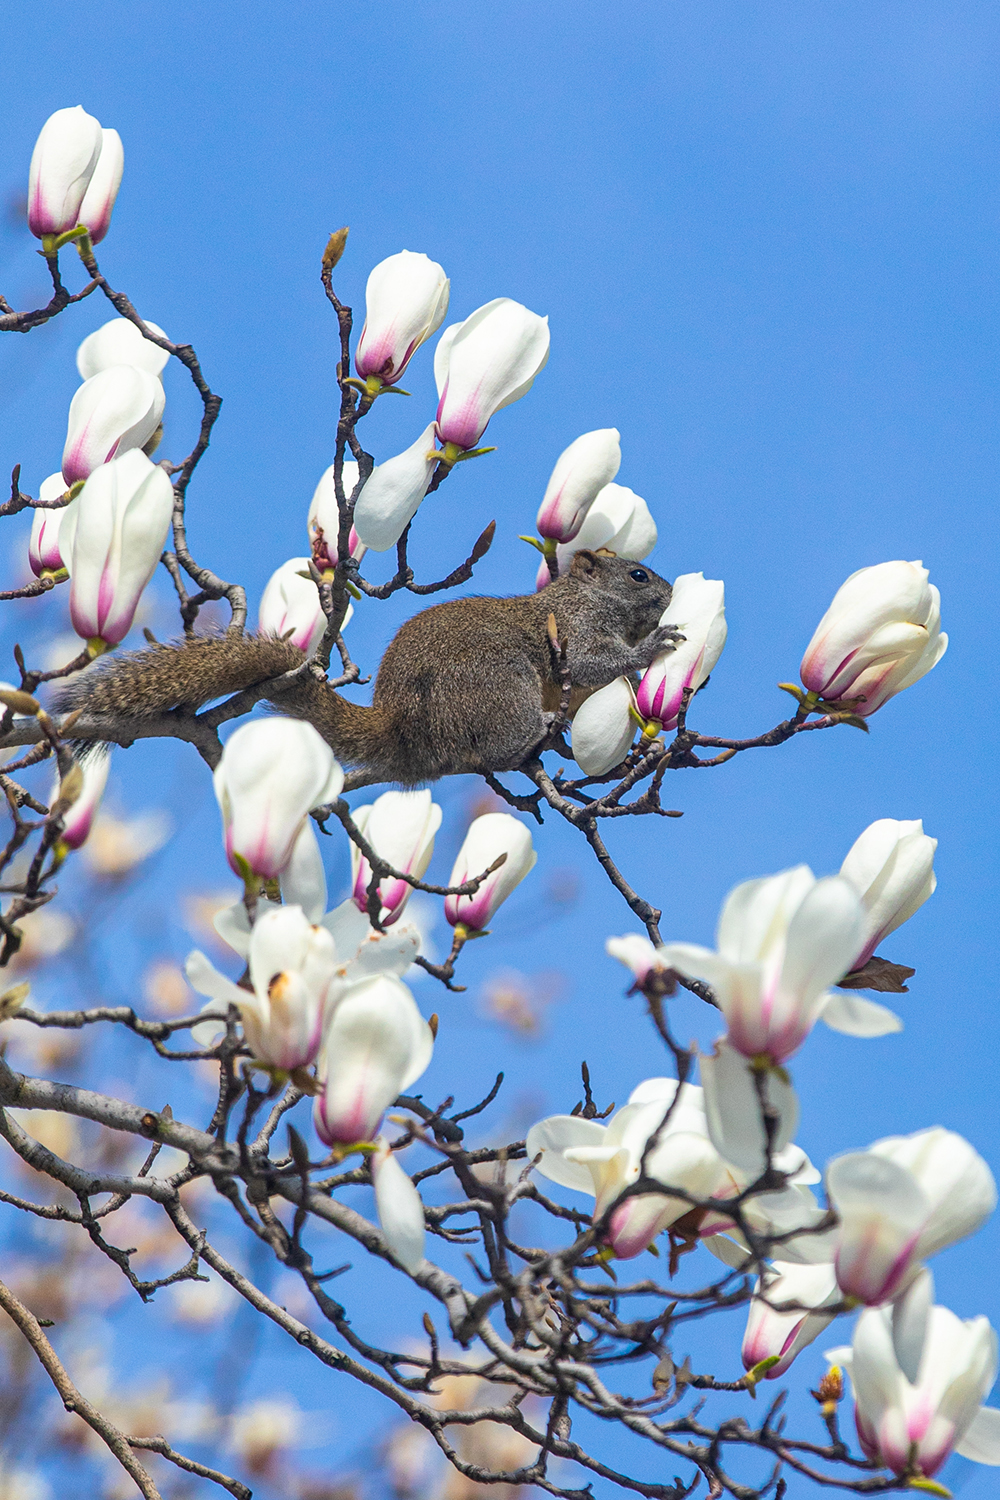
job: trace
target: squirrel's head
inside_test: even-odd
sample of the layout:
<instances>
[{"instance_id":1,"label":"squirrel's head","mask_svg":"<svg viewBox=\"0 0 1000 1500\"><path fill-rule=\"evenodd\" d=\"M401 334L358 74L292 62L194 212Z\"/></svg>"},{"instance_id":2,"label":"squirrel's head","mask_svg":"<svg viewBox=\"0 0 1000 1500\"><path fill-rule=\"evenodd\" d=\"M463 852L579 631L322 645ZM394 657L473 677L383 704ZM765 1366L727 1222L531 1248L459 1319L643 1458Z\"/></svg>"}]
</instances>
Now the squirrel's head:
<instances>
[{"instance_id":1,"label":"squirrel's head","mask_svg":"<svg viewBox=\"0 0 1000 1500\"><path fill-rule=\"evenodd\" d=\"M672 596L672 585L644 563L620 557L605 549L596 550L582 549L574 553L569 575L609 600L616 618L626 626L626 633L637 642L656 627Z\"/></svg>"}]
</instances>

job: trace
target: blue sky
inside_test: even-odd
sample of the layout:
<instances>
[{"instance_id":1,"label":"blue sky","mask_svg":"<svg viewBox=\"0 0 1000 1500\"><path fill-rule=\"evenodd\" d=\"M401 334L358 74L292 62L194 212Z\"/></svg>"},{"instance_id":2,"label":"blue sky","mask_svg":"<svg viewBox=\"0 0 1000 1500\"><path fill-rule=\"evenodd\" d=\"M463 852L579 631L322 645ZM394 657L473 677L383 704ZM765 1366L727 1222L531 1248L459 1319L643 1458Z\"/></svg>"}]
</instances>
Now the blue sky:
<instances>
[{"instance_id":1,"label":"blue sky","mask_svg":"<svg viewBox=\"0 0 1000 1500\"><path fill-rule=\"evenodd\" d=\"M510 295L550 318L553 356L530 395L491 424L496 454L462 467L424 509L412 553L421 577L442 576L493 517L498 539L475 577L483 593L530 589L535 562L516 534L529 529L554 458L580 432L613 424L622 431L622 481L648 498L661 532L652 563L668 576L697 569L726 582L730 642L693 719L706 732L747 735L772 726L788 709L774 683L794 677L802 650L835 589L853 569L892 558L923 558L940 590L952 646L938 670L875 717L869 738L845 728L744 757L704 778L672 776L668 800L685 818L613 829L609 842L635 884L665 909L664 936L707 943L721 899L735 882L804 861L826 874L874 817L920 817L938 840L939 892L884 952L916 966L903 1036L867 1043L817 1032L793 1067L803 1100L802 1144L817 1158L936 1122L962 1131L999 1167L996 1132L994 643L997 380L997 75L1000 21L994 5L967 3L639 3L459 4L216 6L53 2L9 18L7 59L20 58L15 86L0 92L0 192L21 192L36 131L52 109L78 102L124 136L127 171L101 266L149 317L196 348L225 409L191 492L189 535L196 556L258 595L272 568L302 549L305 507L333 449L335 328L318 284L319 255L331 229L352 226L337 285L358 309L370 265L400 248L424 251L446 266L458 319L493 296ZM566 829L546 826L537 872L466 962L469 997L434 997L444 1024L428 1092L447 1092L459 1071L471 1095L505 1065L515 1093L556 1111L574 1103L579 1059L588 1057L602 1096L620 1101L653 1066L647 1026L602 947L604 935L636 926ZM58 465L78 341L108 315L95 301L0 350L0 466L20 461L29 490ZM161 865L163 902L175 883L219 885L225 878L208 784L185 747L141 745L116 761L125 806L175 799L182 826ZM499 965L566 974L542 1044L518 1044L477 1013L476 985ZM996 1224L937 1262L939 1296L966 1317L984 1311L1000 1327ZM380 401L363 434L378 460L408 446L432 414L431 357L425 350L407 373L412 398ZM0 286L17 307L45 290L33 241L10 221L0 236ZM367 671L411 603L358 610L351 638ZM186 452L196 411L180 371L169 372L166 453ZM570 866L580 883L575 909L538 924L539 896ZM57 604L44 615L19 605L7 638L40 643L59 625ZM948 1482L985 1497L992 1476L956 1460ZM712 1020L681 1000L677 1030L711 1040ZM19 518L0 554L13 576L27 528ZM457 782L440 790L456 820L476 788ZM793 1367L801 1389L820 1372L814 1350ZM158 583L157 627L169 631L169 590ZM445 877L455 841L443 834L435 872Z\"/></svg>"}]
</instances>

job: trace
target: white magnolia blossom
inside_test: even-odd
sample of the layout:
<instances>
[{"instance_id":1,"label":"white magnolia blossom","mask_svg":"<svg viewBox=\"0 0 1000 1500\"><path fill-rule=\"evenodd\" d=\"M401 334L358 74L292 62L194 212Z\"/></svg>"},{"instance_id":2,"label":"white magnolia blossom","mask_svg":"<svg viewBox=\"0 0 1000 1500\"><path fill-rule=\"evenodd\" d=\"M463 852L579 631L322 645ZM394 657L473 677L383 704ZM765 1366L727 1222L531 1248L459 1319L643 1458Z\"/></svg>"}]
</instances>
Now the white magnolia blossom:
<instances>
[{"instance_id":1,"label":"white magnolia blossom","mask_svg":"<svg viewBox=\"0 0 1000 1500\"><path fill-rule=\"evenodd\" d=\"M434 369L439 398L435 424L441 441L454 443L459 449L475 448L493 415L526 394L549 357L549 321L509 298L497 298L481 307L462 323L450 325L441 336L435 352Z\"/></svg>"},{"instance_id":2,"label":"white magnolia blossom","mask_svg":"<svg viewBox=\"0 0 1000 1500\"><path fill-rule=\"evenodd\" d=\"M595 550L603 548L627 559L642 560L651 553L658 539L657 528L645 500L629 488L615 483L609 483L601 489L586 515L579 531L572 541L557 546L556 557L560 575L567 571L576 552L581 549ZM551 576L544 558L538 573L537 589L546 586Z\"/></svg>"},{"instance_id":3,"label":"white magnolia blossom","mask_svg":"<svg viewBox=\"0 0 1000 1500\"><path fill-rule=\"evenodd\" d=\"M817 628L803 658L800 671L803 686L828 701L837 702L865 717L931 670L946 651L948 636L940 631L940 595L921 562L893 561L858 570L841 586Z\"/></svg>"},{"instance_id":4,"label":"white magnolia blossom","mask_svg":"<svg viewBox=\"0 0 1000 1500\"><path fill-rule=\"evenodd\" d=\"M353 820L375 852L394 868L420 879L425 873L433 853L435 836L442 820L442 809L433 802L430 790L385 792L373 803L354 809ZM405 880L386 876L379 884L380 920L385 926L394 923L402 913L413 889ZM367 912L367 890L372 878L371 865L352 841L351 846L352 890L353 898L360 911Z\"/></svg>"},{"instance_id":5,"label":"white magnolia blossom","mask_svg":"<svg viewBox=\"0 0 1000 1500\"><path fill-rule=\"evenodd\" d=\"M651 973L657 971L664 973L668 972L667 966L662 962L654 945L645 935L628 934L618 938L609 938L605 944L605 950L610 956L615 958L631 971L638 985L642 985Z\"/></svg>"},{"instance_id":6,"label":"white magnolia blossom","mask_svg":"<svg viewBox=\"0 0 1000 1500\"><path fill-rule=\"evenodd\" d=\"M536 864L537 859L529 829L511 814L489 813L472 820L448 880L448 886L458 886L483 873L502 855L506 856L504 863L481 883L474 894L461 896L450 895L445 898L445 914L449 923L477 931L485 929L495 912Z\"/></svg>"},{"instance_id":7,"label":"white magnolia blossom","mask_svg":"<svg viewBox=\"0 0 1000 1500\"><path fill-rule=\"evenodd\" d=\"M834 1029L858 1036L877 1036L901 1029L900 1019L884 1007L845 993L831 993L826 990L849 970L863 941L864 913L853 886L841 875L817 880L807 866L799 866L780 874L740 884L729 894L720 913L716 952L688 944L670 943L659 950L662 961L685 976L703 980L711 986L727 1024L730 1045L749 1058L763 1057L778 1065L796 1051L820 1017Z\"/></svg>"},{"instance_id":8,"label":"white magnolia blossom","mask_svg":"<svg viewBox=\"0 0 1000 1500\"><path fill-rule=\"evenodd\" d=\"M851 882L859 895L865 914L864 942L852 966L860 969L874 953L884 938L912 917L935 890L937 884L932 862L938 841L924 834L921 820L880 819L870 825L858 838L842 864L840 873Z\"/></svg>"},{"instance_id":9,"label":"white magnolia blossom","mask_svg":"<svg viewBox=\"0 0 1000 1500\"><path fill-rule=\"evenodd\" d=\"M620 677L588 696L577 710L572 720L571 743L574 758L586 776L603 776L623 761L633 742L638 725L635 715L635 693L627 677Z\"/></svg>"},{"instance_id":10,"label":"white magnolia blossom","mask_svg":"<svg viewBox=\"0 0 1000 1500\"><path fill-rule=\"evenodd\" d=\"M332 1010L319 1060L319 1073L322 1089L314 1104L314 1125L321 1139L329 1146L373 1140L384 1113L396 1097L418 1079L429 1064L433 1050L433 1033L421 1016L409 990L398 978L382 973L350 987Z\"/></svg>"},{"instance_id":11,"label":"white magnolia blossom","mask_svg":"<svg viewBox=\"0 0 1000 1500\"><path fill-rule=\"evenodd\" d=\"M46 120L35 145L30 163L28 197L28 226L35 236L59 235L77 226L80 208L101 154L103 140L100 122L78 106L58 110Z\"/></svg>"},{"instance_id":12,"label":"white magnolia blossom","mask_svg":"<svg viewBox=\"0 0 1000 1500\"><path fill-rule=\"evenodd\" d=\"M389 385L399 380L416 349L435 333L443 321L448 309L450 284L441 266L425 255L404 250L380 262L370 273L366 288L366 318L355 356L356 373L363 379L374 377Z\"/></svg>"},{"instance_id":13,"label":"white magnolia blossom","mask_svg":"<svg viewBox=\"0 0 1000 1500\"><path fill-rule=\"evenodd\" d=\"M113 210L123 173L124 153L122 142L117 130L102 128L100 153L80 207L77 222L88 229L91 241L96 246L105 236L110 226Z\"/></svg>"},{"instance_id":14,"label":"white magnolia blossom","mask_svg":"<svg viewBox=\"0 0 1000 1500\"><path fill-rule=\"evenodd\" d=\"M77 505L75 499L69 505L52 509L36 508L33 513L33 521L29 542L29 564L33 573L38 577L47 572L57 572L67 565L62 553L59 542L62 525L68 511ZM38 499L49 503L62 496L67 489L61 471L46 478L40 486Z\"/></svg>"},{"instance_id":15,"label":"white magnolia blossom","mask_svg":"<svg viewBox=\"0 0 1000 1500\"><path fill-rule=\"evenodd\" d=\"M258 617L258 627L262 633L286 639L309 656L316 650L325 632L327 619L321 605L318 588L309 572L310 558L297 557L288 560L272 574L262 594ZM348 605L341 627L345 629L353 615L353 605Z\"/></svg>"},{"instance_id":16,"label":"white magnolia blossom","mask_svg":"<svg viewBox=\"0 0 1000 1500\"><path fill-rule=\"evenodd\" d=\"M59 551L70 574L70 614L74 630L86 641L102 641L109 646L118 645L131 627L141 594L151 579L163 551L173 514L173 488L165 471L136 449L94 469L74 503L67 507L58 536Z\"/></svg>"},{"instance_id":17,"label":"white magnolia blossom","mask_svg":"<svg viewBox=\"0 0 1000 1500\"><path fill-rule=\"evenodd\" d=\"M725 644L727 633L724 600L724 583L707 579L699 572L679 576L674 583L671 601L661 616L660 625L671 624L685 637L674 649L659 656L646 671L636 693L637 708L646 720L658 723L665 729L675 729L686 691L691 694L697 691L713 671Z\"/></svg>"},{"instance_id":18,"label":"white magnolia blossom","mask_svg":"<svg viewBox=\"0 0 1000 1500\"><path fill-rule=\"evenodd\" d=\"M563 451L556 463L546 489L537 517L537 528L540 536L561 543L568 543L578 535L590 508L601 492L615 477L621 462L620 433L616 428L594 430L580 436Z\"/></svg>"},{"instance_id":19,"label":"white magnolia blossom","mask_svg":"<svg viewBox=\"0 0 1000 1500\"><path fill-rule=\"evenodd\" d=\"M64 826L60 841L66 848L75 850L81 847L87 839L102 800L109 774L111 761L110 748L106 745L99 745L89 752L79 765L82 773L82 787L78 796L64 816ZM50 802L55 800L59 792L60 780L58 775L52 787Z\"/></svg>"},{"instance_id":20,"label":"white magnolia blossom","mask_svg":"<svg viewBox=\"0 0 1000 1500\"><path fill-rule=\"evenodd\" d=\"M339 535L339 515L334 476L335 465L331 464L323 473L316 487L310 505L307 518L308 535L313 557L320 569L332 569L336 567ZM344 459L341 480L348 501L359 481L359 467L356 461ZM350 555L359 561L367 549L356 535L356 528L352 528L349 539Z\"/></svg>"},{"instance_id":21,"label":"white magnolia blossom","mask_svg":"<svg viewBox=\"0 0 1000 1500\"><path fill-rule=\"evenodd\" d=\"M85 381L113 366L121 365L137 367L158 378L170 357L167 351L143 336L138 327L128 318L116 316L89 335L78 347L76 362L81 379ZM166 338L164 330L147 318L146 327L159 336Z\"/></svg>"},{"instance_id":22,"label":"white magnolia blossom","mask_svg":"<svg viewBox=\"0 0 1000 1500\"><path fill-rule=\"evenodd\" d=\"M836 1274L842 1291L874 1307L900 1295L909 1285L925 1259L979 1229L997 1205L996 1185L987 1164L964 1138L939 1126L910 1135L884 1138L866 1150L837 1157L828 1165L827 1190L841 1222L834 1233Z\"/></svg>"},{"instance_id":23,"label":"white magnolia blossom","mask_svg":"<svg viewBox=\"0 0 1000 1500\"><path fill-rule=\"evenodd\" d=\"M98 467L133 450L141 450L154 435L163 415L165 400L162 383L147 370L130 365L113 365L89 378L79 387L70 404L67 435L62 461L62 472L67 486L86 478Z\"/></svg>"},{"instance_id":24,"label":"white magnolia blossom","mask_svg":"<svg viewBox=\"0 0 1000 1500\"><path fill-rule=\"evenodd\" d=\"M628 1104L613 1115L607 1125L576 1115L553 1116L538 1123L527 1133L526 1150L529 1161L540 1155L537 1169L551 1181L595 1196L594 1223L600 1220L630 1184L638 1180L643 1153L650 1137L660 1125L678 1089L674 1079L649 1079L632 1092ZM709 1141L700 1089L685 1083L670 1118L647 1162L647 1175L695 1199L709 1199L727 1180L726 1166ZM607 1227L607 1239L616 1258L629 1259L641 1253L661 1231L686 1214L691 1206L687 1197L650 1193L627 1198L612 1211Z\"/></svg>"},{"instance_id":25,"label":"white magnolia blossom","mask_svg":"<svg viewBox=\"0 0 1000 1500\"><path fill-rule=\"evenodd\" d=\"M409 448L375 467L359 495L354 514L354 528L361 543L374 551L385 551L394 546L413 517L425 496L437 463L434 423L430 423Z\"/></svg>"},{"instance_id":26,"label":"white magnolia blossom","mask_svg":"<svg viewBox=\"0 0 1000 1500\"><path fill-rule=\"evenodd\" d=\"M767 1371L764 1378L775 1379L783 1375L800 1352L817 1338L833 1319L834 1314L824 1310L843 1299L831 1264L804 1265L777 1261L757 1282L751 1303L741 1351L744 1368L749 1371L765 1359L777 1357L777 1363ZM799 1304L782 1311L783 1304Z\"/></svg>"},{"instance_id":27,"label":"white magnolia blossom","mask_svg":"<svg viewBox=\"0 0 1000 1500\"><path fill-rule=\"evenodd\" d=\"M345 775L327 743L310 724L280 716L246 722L230 736L212 780L223 817L225 848L230 865L239 875L248 872L263 879L277 878L292 857L293 848L310 811L339 796Z\"/></svg>"},{"instance_id":28,"label":"white magnolia blossom","mask_svg":"<svg viewBox=\"0 0 1000 1500\"><path fill-rule=\"evenodd\" d=\"M333 936L323 927L310 924L300 907L292 905L268 908L259 915L249 936L248 963L252 992L237 985L216 970L204 955L196 950L187 959L186 974L194 989L222 1004L238 1006L247 1043L258 1062L285 1072L308 1066L316 1059L329 1010L339 997L344 982L337 976L337 955Z\"/></svg>"},{"instance_id":29,"label":"white magnolia blossom","mask_svg":"<svg viewBox=\"0 0 1000 1500\"><path fill-rule=\"evenodd\" d=\"M637 1180L645 1146L670 1109L670 1118L646 1164L649 1174L660 1182L699 1200L716 1199L719 1207L702 1215L697 1233L716 1237L711 1248L734 1228L724 1205L753 1179L722 1158L711 1141L702 1088L685 1083L677 1100L676 1080L653 1077L634 1089L626 1106L615 1113L607 1125L578 1115L554 1116L532 1127L526 1141L529 1161L541 1153L538 1170L550 1180L596 1197L594 1223L599 1221L629 1184ZM653 1193L627 1198L610 1215L606 1236L614 1254L623 1260L639 1254L664 1229L685 1215L692 1205L678 1195ZM809 1201L815 1202L806 1185L820 1177L799 1147L790 1144L774 1156L775 1167L787 1174L789 1184L782 1192L757 1195L742 1205L746 1219L763 1233L790 1216L794 1199L793 1227L801 1226ZM726 1247L743 1261L747 1251L725 1241Z\"/></svg>"},{"instance_id":30,"label":"white magnolia blossom","mask_svg":"<svg viewBox=\"0 0 1000 1500\"><path fill-rule=\"evenodd\" d=\"M1000 1410L982 1405L997 1375L997 1337L985 1316L963 1321L945 1307L931 1307L918 1364L911 1380L901 1367L894 1344L890 1309L867 1308L857 1320L852 1347L830 1350L825 1357L848 1371L854 1388L858 1436L865 1455L900 1476L912 1469L928 1479L938 1472L952 1451L985 1465L1000 1466Z\"/></svg>"},{"instance_id":31,"label":"white magnolia blossom","mask_svg":"<svg viewBox=\"0 0 1000 1500\"><path fill-rule=\"evenodd\" d=\"M379 1136L376 1141L377 1149L368 1157L379 1223L384 1237L395 1259L410 1273L415 1271L424 1259L425 1241L425 1227L423 1205L416 1187L399 1162L397 1154L391 1151L384 1137Z\"/></svg>"}]
</instances>

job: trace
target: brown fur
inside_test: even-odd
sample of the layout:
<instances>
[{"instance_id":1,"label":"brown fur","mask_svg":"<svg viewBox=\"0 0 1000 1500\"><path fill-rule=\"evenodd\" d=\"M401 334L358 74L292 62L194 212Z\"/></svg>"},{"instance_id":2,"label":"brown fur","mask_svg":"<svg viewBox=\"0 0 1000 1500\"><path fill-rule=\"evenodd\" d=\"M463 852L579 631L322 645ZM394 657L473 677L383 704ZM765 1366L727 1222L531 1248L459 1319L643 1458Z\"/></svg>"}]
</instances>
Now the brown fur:
<instances>
[{"instance_id":1,"label":"brown fur","mask_svg":"<svg viewBox=\"0 0 1000 1500\"><path fill-rule=\"evenodd\" d=\"M591 690L644 667L671 643L671 631L656 625L671 596L671 585L643 565L603 553L577 552L569 573L536 594L506 598L466 598L439 603L406 621L387 648L377 675L371 707L354 704L316 678L300 678L286 691L272 691L271 700L282 713L312 722L345 764L372 773L372 779L412 785L454 773L507 770L518 766L546 736L560 692L546 622L554 613L574 689ZM147 718L176 707L192 708L291 671L305 659L290 643L262 636L210 636L113 658L64 693L60 708L83 708L90 717Z\"/></svg>"}]
</instances>

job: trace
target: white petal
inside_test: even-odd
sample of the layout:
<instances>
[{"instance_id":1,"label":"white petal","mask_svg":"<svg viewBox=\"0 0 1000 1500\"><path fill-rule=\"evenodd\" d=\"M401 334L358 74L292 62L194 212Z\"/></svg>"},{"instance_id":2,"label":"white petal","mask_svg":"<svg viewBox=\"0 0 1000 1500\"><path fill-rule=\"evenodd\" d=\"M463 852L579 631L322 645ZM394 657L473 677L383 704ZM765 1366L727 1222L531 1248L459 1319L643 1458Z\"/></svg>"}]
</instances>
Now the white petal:
<instances>
[{"instance_id":1,"label":"white petal","mask_svg":"<svg viewBox=\"0 0 1000 1500\"><path fill-rule=\"evenodd\" d=\"M601 776L622 761L634 739L637 726L631 715L633 695L628 678L621 677L594 693L583 702L572 720L571 743L574 758L586 776Z\"/></svg>"},{"instance_id":2,"label":"white petal","mask_svg":"<svg viewBox=\"0 0 1000 1500\"><path fill-rule=\"evenodd\" d=\"M980 1410L963 1436L955 1445L954 1451L966 1458L990 1466L1000 1466L1000 1410L984 1406Z\"/></svg>"},{"instance_id":3,"label":"white petal","mask_svg":"<svg viewBox=\"0 0 1000 1500\"><path fill-rule=\"evenodd\" d=\"M861 998L850 992L830 992L819 1015L830 1029L849 1035L865 1038L877 1037L903 1031L903 1023L900 1017L883 1005Z\"/></svg>"},{"instance_id":4,"label":"white petal","mask_svg":"<svg viewBox=\"0 0 1000 1500\"><path fill-rule=\"evenodd\" d=\"M415 1272L424 1259L425 1229L423 1206L417 1189L398 1161L397 1156L386 1149L384 1142L380 1142L382 1149L371 1157L371 1167L378 1218L383 1235L395 1259L410 1273Z\"/></svg>"},{"instance_id":5,"label":"white petal","mask_svg":"<svg viewBox=\"0 0 1000 1500\"><path fill-rule=\"evenodd\" d=\"M189 982L196 991L226 1005L231 1003L239 1006L249 998L249 994L216 970L206 956L198 950L193 950L185 962L185 973Z\"/></svg>"},{"instance_id":6,"label":"white petal","mask_svg":"<svg viewBox=\"0 0 1000 1500\"><path fill-rule=\"evenodd\" d=\"M700 1058L709 1133L715 1147L723 1158L755 1178L765 1171L767 1138L753 1069L747 1059L724 1041L717 1042L714 1054ZM798 1124L799 1106L793 1087L773 1069L763 1074L763 1087L768 1104L778 1111L779 1121L773 1144L775 1152L783 1150L792 1139Z\"/></svg>"},{"instance_id":7,"label":"white petal","mask_svg":"<svg viewBox=\"0 0 1000 1500\"><path fill-rule=\"evenodd\" d=\"M584 1147L601 1147L606 1143L607 1131L603 1125L579 1116L551 1116L530 1128L526 1141L526 1155L530 1162L541 1152L537 1170L550 1180L566 1187L594 1195L594 1181L591 1172L581 1163L567 1160L564 1153L568 1149Z\"/></svg>"}]
</instances>

